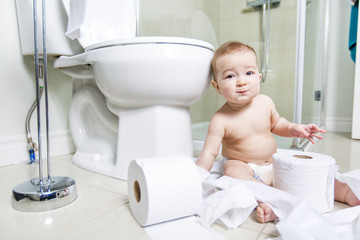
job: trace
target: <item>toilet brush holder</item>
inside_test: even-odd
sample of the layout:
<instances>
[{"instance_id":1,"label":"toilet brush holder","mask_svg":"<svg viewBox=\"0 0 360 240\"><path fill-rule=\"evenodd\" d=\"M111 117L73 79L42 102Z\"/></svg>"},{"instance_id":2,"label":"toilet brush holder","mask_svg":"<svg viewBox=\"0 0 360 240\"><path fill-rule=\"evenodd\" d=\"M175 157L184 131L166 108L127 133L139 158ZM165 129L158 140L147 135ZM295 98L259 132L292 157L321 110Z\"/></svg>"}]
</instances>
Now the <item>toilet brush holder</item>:
<instances>
[{"instance_id":1,"label":"toilet brush holder","mask_svg":"<svg viewBox=\"0 0 360 240\"><path fill-rule=\"evenodd\" d=\"M48 102L47 73L46 39L45 14L45 0L42 0L42 24L43 46L43 53L44 71L42 75L44 79L40 79L39 75L39 57L37 43L37 0L33 0L34 31L34 40L35 62L36 93L38 133L38 143L39 177L22 183L13 188L12 203L13 208L16 210L28 212L45 211L61 207L74 201L77 197L77 192L75 180L69 177L52 177L50 168L49 129ZM42 169L43 163L42 155L41 132L41 125L40 102L41 98L39 88L43 88L45 93L45 108L46 130L47 162L47 178L44 178Z\"/></svg>"}]
</instances>

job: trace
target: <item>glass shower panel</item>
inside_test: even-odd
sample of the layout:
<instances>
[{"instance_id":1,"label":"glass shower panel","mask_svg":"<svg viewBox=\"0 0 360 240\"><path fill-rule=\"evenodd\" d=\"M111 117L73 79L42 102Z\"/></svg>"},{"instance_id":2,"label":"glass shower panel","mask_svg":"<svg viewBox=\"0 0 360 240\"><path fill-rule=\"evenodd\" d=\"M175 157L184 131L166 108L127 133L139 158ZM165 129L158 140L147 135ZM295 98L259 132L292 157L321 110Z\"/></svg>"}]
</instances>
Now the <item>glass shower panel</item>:
<instances>
[{"instance_id":1,"label":"glass shower panel","mask_svg":"<svg viewBox=\"0 0 360 240\"><path fill-rule=\"evenodd\" d=\"M304 69L303 103L302 120L303 123L315 123L321 127L323 124L322 115L324 92L324 86L326 70L326 49L327 45L326 32L326 1L307 1L306 18L305 54Z\"/></svg>"},{"instance_id":2,"label":"glass shower panel","mask_svg":"<svg viewBox=\"0 0 360 240\"><path fill-rule=\"evenodd\" d=\"M324 127L324 102L326 75L326 71L327 25L328 12L327 5L328 7L326 0L320 1L307 1L306 13L305 48L303 91L302 112L301 119L302 117L302 123L308 124L309 123L314 123L321 127ZM306 148L308 146L312 147L308 140L303 140L302 148Z\"/></svg>"}]
</instances>

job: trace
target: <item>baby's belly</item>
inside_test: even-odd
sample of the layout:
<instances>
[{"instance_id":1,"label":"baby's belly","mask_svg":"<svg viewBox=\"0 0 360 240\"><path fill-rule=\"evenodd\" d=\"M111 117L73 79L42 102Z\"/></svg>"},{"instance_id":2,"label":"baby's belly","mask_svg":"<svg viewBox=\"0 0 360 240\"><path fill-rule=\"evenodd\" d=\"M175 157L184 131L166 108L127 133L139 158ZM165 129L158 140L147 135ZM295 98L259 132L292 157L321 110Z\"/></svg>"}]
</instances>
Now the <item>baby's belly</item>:
<instances>
[{"instance_id":1,"label":"baby's belly","mask_svg":"<svg viewBox=\"0 0 360 240\"><path fill-rule=\"evenodd\" d=\"M272 135L267 137L255 138L247 139L247 141L241 141L239 144L223 141L222 152L223 156L230 160L239 160L250 163L259 164L259 165L268 164L272 162L272 156L276 151L276 142Z\"/></svg>"}]
</instances>

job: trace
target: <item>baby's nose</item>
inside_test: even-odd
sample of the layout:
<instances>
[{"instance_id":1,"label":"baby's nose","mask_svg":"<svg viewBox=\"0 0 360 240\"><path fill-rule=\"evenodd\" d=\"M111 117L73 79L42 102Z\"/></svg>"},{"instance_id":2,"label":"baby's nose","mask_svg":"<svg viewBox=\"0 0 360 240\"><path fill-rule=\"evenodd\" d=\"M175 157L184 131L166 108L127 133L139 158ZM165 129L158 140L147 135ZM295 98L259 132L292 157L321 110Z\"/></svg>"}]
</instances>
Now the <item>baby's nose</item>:
<instances>
[{"instance_id":1,"label":"baby's nose","mask_svg":"<svg viewBox=\"0 0 360 240\"><path fill-rule=\"evenodd\" d=\"M239 76L237 80L237 86L239 86L246 85L247 84L246 80L243 76Z\"/></svg>"}]
</instances>

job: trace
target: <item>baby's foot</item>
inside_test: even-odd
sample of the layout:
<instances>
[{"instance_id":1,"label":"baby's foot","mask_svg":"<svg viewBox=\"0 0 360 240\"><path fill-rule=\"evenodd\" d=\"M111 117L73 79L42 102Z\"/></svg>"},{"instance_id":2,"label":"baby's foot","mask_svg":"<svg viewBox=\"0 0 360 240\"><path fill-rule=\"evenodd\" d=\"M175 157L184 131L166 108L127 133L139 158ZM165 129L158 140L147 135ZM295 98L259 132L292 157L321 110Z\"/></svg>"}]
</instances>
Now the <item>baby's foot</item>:
<instances>
[{"instance_id":1,"label":"baby's foot","mask_svg":"<svg viewBox=\"0 0 360 240\"><path fill-rule=\"evenodd\" d=\"M348 205L353 206L355 206L360 205L360 201L353 192L350 188L349 186L345 196L345 201Z\"/></svg>"},{"instance_id":2,"label":"baby's foot","mask_svg":"<svg viewBox=\"0 0 360 240\"><path fill-rule=\"evenodd\" d=\"M261 202L259 202L259 204L257 208L256 207L257 214L256 212L257 220L261 223L265 223L274 221L277 217L271 208L267 205Z\"/></svg>"}]
</instances>

